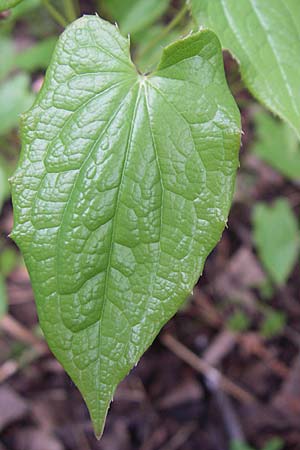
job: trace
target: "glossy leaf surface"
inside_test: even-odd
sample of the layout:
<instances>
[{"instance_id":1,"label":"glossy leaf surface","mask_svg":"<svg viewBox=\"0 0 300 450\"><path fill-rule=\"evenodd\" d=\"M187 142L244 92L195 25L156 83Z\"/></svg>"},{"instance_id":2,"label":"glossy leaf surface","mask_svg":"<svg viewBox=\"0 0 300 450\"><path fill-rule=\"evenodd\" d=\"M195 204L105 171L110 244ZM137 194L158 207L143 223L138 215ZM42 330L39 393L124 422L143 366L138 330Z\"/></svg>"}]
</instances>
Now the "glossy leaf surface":
<instances>
[{"instance_id":1,"label":"glossy leaf surface","mask_svg":"<svg viewBox=\"0 0 300 450\"><path fill-rule=\"evenodd\" d=\"M21 159L13 181L13 197L15 220L13 236L23 252L33 285L41 325L52 350L80 389L88 405L97 435L101 434L107 410L116 386L134 365L169 318L174 314L190 292L202 270L205 259L219 239L226 222L233 192L240 138L240 123L239 112L226 84L220 43L211 31L203 31L177 42L166 48L157 71L149 76L140 75L130 60L128 40L122 37L116 27L95 16L85 16L68 27L59 40L42 89L35 104L22 120L23 147Z\"/></svg>"},{"instance_id":2,"label":"glossy leaf surface","mask_svg":"<svg viewBox=\"0 0 300 450\"><path fill-rule=\"evenodd\" d=\"M255 206L253 217L254 235L254 240L261 260L266 270L274 282L279 285L283 285L289 277L297 258L299 251L299 232L297 220L287 200L285 199L279 199L272 205L260 203Z\"/></svg>"},{"instance_id":3,"label":"glossy leaf surface","mask_svg":"<svg viewBox=\"0 0 300 450\"><path fill-rule=\"evenodd\" d=\"M300 138L300 99L299 76L300 34L300 0L190 0L193 14L199 25L207 26L216 32L222 43L223 48L228 49L239 62L242 76L246 85L254 96L271 110L289 123Z\"/></svg>"}]
</instances>

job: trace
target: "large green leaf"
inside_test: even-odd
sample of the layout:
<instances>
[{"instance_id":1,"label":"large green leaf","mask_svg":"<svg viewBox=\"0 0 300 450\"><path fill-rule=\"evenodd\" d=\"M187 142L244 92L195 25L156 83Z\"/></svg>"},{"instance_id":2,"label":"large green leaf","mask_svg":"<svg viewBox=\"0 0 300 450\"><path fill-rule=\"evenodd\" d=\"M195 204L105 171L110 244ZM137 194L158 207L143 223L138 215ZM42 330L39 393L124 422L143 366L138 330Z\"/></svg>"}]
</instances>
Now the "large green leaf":
<instances>
[{"instance_id":1,"label":"large green leaf","mask_svg":"<svg viewBox=\"0 0 300 450\"><path fill-rule=\"evenodd\" d=\"M20 3L21 3L22 0L0 0L0 12L11 8L15 6Z\"/></svg>"},{"instance_id":2,"label":"large green leaf","mask_svg":"<svg viewBox=\"0 0 300 450\"><path fill-rule=\"evenodd\" d=\"M102 3L111 15L113 19L117 21L121 31L125 34L129 33L134 34L145 29L149 25L162 15L168 8L170 0L104 0Z\"/></svg>"},{"instance_id":3,"label":"large green leaf","mask_svg":"<svg viewBox=\"0 0 300 450\"><path fill-rule=\"evenodd\" d=\"M281 122L265 112L261 111L255 115L255 127L257 138L252 149L259 157L288 178L300 180L300 145L297 136L291 128L285 122Z\"/></svg>"},{"instance_id":4,"label":"large green leaf","mask_svg":"<svg viewBox=\"0 0 300 450\"><path fill-rule=\"evenodd\" d=\"M274 282L279 285L283 285L289 277L297 258L299 251L299 233L297 220L287 200L283 198L277 200L274 204L270 206L261 202L255 206L253 215L254 235L254 240L261 260L266 270Z\"/></svg>"},{"instance_id":5,"label":"large green leaf","mask_svg":"<svg viewBox=\"0 0 300 450\"><path fill-rule=\"evenodd\" d=\"M214 30L221 40L223 47L229 50L240 63L241 72L244 82L253 95L271 110L289 123L300 138L300 94L299 83L300 39L300 0L190 0L193 14L199 25L206 26Z\"/></svg>"},{"instance_id":6,"label":"large green leaf","mask_svg":"<svg viewBox=\"0 0 300 450\"><path fill-rule=\"evenodd\" d=\"M41 325L52 350L80 389L88 405L97 435L101 433L107 410L116 386L138 360L170 317L174 314L190 292L203 268L205 259L219 239L226 222L233 192L240 138L239 112L226 84L220 44L213 32L203 31L179 41L166 48L157 71L149 76L140 75L130 60L128 40L121 36L117 28L95 16L85 16L68 27L59 40L42 89L35 104L22 120L23 148L20 162L13 181L13 197L15 220L13 236L23 253L32 281Z\"/></svg>"}]
</instances>

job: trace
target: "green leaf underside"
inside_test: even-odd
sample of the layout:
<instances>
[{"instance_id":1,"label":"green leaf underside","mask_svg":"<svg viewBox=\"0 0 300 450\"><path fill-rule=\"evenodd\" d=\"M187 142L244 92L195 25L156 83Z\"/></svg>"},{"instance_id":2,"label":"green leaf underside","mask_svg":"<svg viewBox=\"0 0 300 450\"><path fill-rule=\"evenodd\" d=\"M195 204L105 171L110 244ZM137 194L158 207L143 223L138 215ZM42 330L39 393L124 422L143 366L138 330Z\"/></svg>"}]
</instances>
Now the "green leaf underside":
<instances>
[{"instance_id":1,"label":"green leaf underside","mask_svg":"<svg viewBox=\"0 0 300 450\"><path fill-rule=\"evenodd\" d=\"M22 0L0 0L0 12L4 11L13 7L20 3L21 3Z\"/></svg>"},{"instance_id":2,"label":"green leaf underside","mask_svg":"<svg viewBox=\"0 0 300 450\"><path fill-rule=\"evenodd\" d=\"M297 258L299 251L299 233L297 220L287 200L279 198L272 206L261 203L257 204L254 210L253 218L254 232L254 240L261 260L266 270L274 282L279 285L283 285L289 277Z\"/></svg>"},{"instance_id":3,"label":"green leaf underside","mask_svg":"<svg viewBox=\"0 0 300 450\"><path fill-rule=\"evenodd\" d=\"M240 138L239 112L226 84L220 45L215 35L209 31L201 31L166 48L157 71L147 77L138 74L130 59L128 42L113 25L95 16L85 16L71 24L62 35L55 50L43 87L33 107L22 119L23 147L20 162L13 181L13 198L15 218L13 237L21 248L31 277L41 324L51 349L80 389L88 406L97 435L101 434L107 410L116 386L135 364L163 326L177 310L195 284L208 254L219 240L226 221L233 193Z\"/></svg>"},{"instance_id":4,"label":"green leaf underside","mask_svg":"<svg viewBox=\"0 0 300 450\"><path fill-rule=\"evenodd\" d=\"M265 112L261 111L255 115L255 128L257 135L257 139L253 147L253 152L263 160L285 176L292 179L300 180L300 145L297 136L287 123L279 121Z\"/></svg>"},{"instance_id":5,"label":"green leaf underside","mask_svg":"<svg viewBox=\"0 0 300 450\"><path fill-rule=\"evenodd\" d=\"M300 99L299 76L300 34L300 4L299 0L209 0L190 0L193 14L199 25L208 27L216 32L222 43L223 48L228 49L239 62L242 76L247 87L255 97L273 112L289 123L300 138Z\"/></svg>"}]
</instances>

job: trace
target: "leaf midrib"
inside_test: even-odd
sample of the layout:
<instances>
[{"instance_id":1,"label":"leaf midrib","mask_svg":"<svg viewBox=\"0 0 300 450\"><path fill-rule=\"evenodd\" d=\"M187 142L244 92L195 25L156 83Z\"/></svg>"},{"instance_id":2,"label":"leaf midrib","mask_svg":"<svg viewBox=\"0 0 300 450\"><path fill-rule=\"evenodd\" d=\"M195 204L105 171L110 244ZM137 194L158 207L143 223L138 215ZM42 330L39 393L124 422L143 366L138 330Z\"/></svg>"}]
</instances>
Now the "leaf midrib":
<instances>
[{"instance_id":1,"label":"leaf midrib","mask_svg":"<svg viewBox=\"0 0 300 450\"><path fill-rule=\"evenodd\" d=\"M102 131L89 150L88 153L84 159L76 177L73 183L72 189L69 194L69 197L64 208L58 232L57 241L57 249L56 253L57 257L56 270L56 275L57 285L56 289L59 294L61 291L58 280L59 280L59 256L60 252L59 252L61 240L62 225L64 222L66 214L68 210L69 205L77 184L79 178L82 173L82 171L90 157L103 135L107 130L121 109L131 92L134 85L132 85L130 89L123 98L119 104L115 112ZM97 272L90 277L86 278L78 287L77 285L77 290L81 289L84 284L91 278L99 273ZM62 292L65 294L66 292Z\"/></svg>"}]
</instances>

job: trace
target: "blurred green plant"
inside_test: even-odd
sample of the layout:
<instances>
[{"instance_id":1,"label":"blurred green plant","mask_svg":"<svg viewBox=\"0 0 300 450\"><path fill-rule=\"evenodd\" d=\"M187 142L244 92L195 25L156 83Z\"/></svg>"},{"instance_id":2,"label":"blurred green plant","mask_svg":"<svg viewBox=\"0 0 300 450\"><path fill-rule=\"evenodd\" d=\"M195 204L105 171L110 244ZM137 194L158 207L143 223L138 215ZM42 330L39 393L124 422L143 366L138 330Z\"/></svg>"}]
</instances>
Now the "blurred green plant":
<instances>
[{"instance_id":1,"label":"blurred green plant","mask_svg":"<svg viewBox=\"0 0 300 450\"><path fill-rule=\"evenodd\" d=\"M248 330L251 324L251 322L250 318L247 314L247 313L240 309L235 311L234 311L231 315L227 320L226 324L229 329L234 332L243 332Z\"/></svg>"},{"instance_id":2,"label":"blurred green plant","mask_svg":"<svg viewBox=\"0 0 300 450\"><path fill-rule=\"evenodd\" d=\"M271 439L260 449L263 450L279 450L283 449L284 445L284 441L280 438L279 437L275 437ZM244 442L236 441L232 441L231 445L230 446L230 450L256 450L255 448L251 446Z\"/></svg>"},{"instance_id":3,"label":"blurred green plant","mask_svg":"<svg viewBox=\"0 0 300 450\"><path fill-rule=\"evenodd\" d=\"M286 315L283 313L272 308L270 308L266 311L265 312L265 316L260 327L260 334L264 337L268 339L272 338L282 333L283 330L286 324Z\"/></svg>"},{"instance_id":4,"label":"blurred green plant","mask_svg":"<svg viewBox=\"0 0 300 450\"><path fill-rule=\"evenodd\" d=\"M295 180L300 180L300 146L297 136L287 123L280 121L264 111L261 111L255 115L254 121L256 136L256 140L252 148L254 153L264 161L288 178Z\"/></svg>"},{"instance_id":5,"label":"blurred green plant","mask_svg":"<svg viewBox=\"0 0 300 450\"><path fill-rule=\"evenodd\" d=\"M162 51L163 47L167 46L172 42L179 38L179 37L182 32L181 28L175 29L166 35L163 34L163 30L166 28L162 25L159 24L151 26L144 31L136 34L134 40L135 46L136 44L136 49L133 56L138 66L140 71L144 72L148 72L152 70L155 66L160 58ZM157 40L158 36L160 38Z\"/></svg>"},{"instance_id":6,"label":"blurred green plant","mask_svg":"<svg viewBox=\"0 0 300 450\"><path fill-rule=\"evenodd\" d=\"M12 8L23 1L24 0L0 0L0 12L1 12L8 9Z\"/></svg>"},{"instance_id":7,"label":"blurred green plant","mask_svg":"<svg viewBox=\"0 0 300 450\"><path fill-rule=\"evenodd\" d=\"M1 272L0 275L0 320L6 314L8 306L7 295L5 282L5 278L3 276Z\"/></svg>"},{"instance_id":8,"label":"blurred green plant","mask_svg":"<svg viewBox=\"0 0 300 450\"><path fill-rule=\"evenodd\" d=\"M298 222L291 207L285 198L278 198L272 206L264 203L259 203L255 205L253 213L253 239L258 252L259 257L266 271L274 283L280 286L284 284L290 275L296 262L299 252L299 231Z\"/></svg>"},{"instance_id":9,"label":"blurred green plant","mask_svg":"<svg viewBox=\"0 0 300 450\"><path fill-rule=\"evenodd\" d=\"M10 247L4 247L1 252L0 255L0 271L5 278L7 276L14 270L20 259L19 255L14 248Z\"/></svg>"},{"instance_id":10,"label":"blurred green plant","mask_svg":"<svg viewBox=\"0 0 300 450\"><path fill-rule=\"evenodd\" d=\"M99 7L98 8L100 12L108 13L112 19L116 21L122 33L126 36L129 32L133 38L139 32L143 31L152 24L165 13L169 6L170 0L126 0L128 1L120 0L104 0L98 3Z\"/></svg>"},{"instance_id":11,"label":"blurred green plant","mask_svg":"<svg viewBox=\"0 0 300 450\"><path fill-rule=\"evenodd\" d=\"M33 103L35 96L30 89L30 76L26 73L20 73L1 83L0 88L0 135L4 135L7 133L18 124L20 113L28 109Z\"/></svg>"},{"instance_id":12,"label":"blurred green plant","mask_svg":"<svg viewBox=\"0 0 300 450\"><path fill-rule=\"evenodd\" d=\"M4 159L0 155L0 213L1 215L2 208L5 201L9 198L10 194L8 179L10 172L8 165Z\"/></svg>"},{"instance_id":13,"label":"blurred green plant","mask_svg":"<svg viewBox=\"0 0 300 450\"><path fill-rule=\"evenodd\" d=\"M15 23L14 22L20 18L25 16L27 13L36 8L40 5L42 0L24 0L26 1L17 2L15 6L10 10L10 13L6 20L3 20L3 25L10 25L10 26Z\"/></svg>"}]
</instances>

